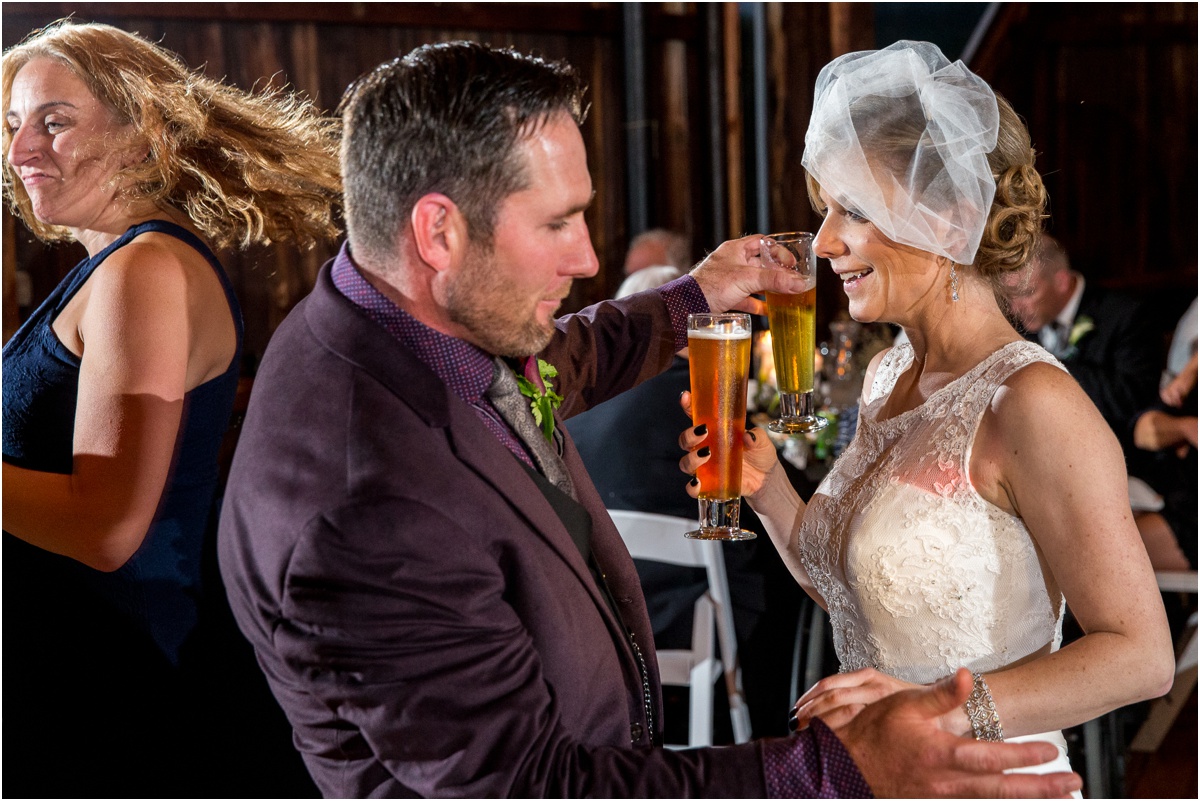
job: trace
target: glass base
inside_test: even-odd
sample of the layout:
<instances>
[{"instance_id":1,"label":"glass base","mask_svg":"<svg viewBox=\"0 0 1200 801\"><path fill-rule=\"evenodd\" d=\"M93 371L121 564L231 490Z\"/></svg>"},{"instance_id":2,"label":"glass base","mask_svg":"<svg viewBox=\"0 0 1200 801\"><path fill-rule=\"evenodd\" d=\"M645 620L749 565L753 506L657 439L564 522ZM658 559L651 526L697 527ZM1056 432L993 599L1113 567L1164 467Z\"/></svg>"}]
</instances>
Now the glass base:
<instances>
[{"instance_id":1,"label":"glass base","mask_svg":"<svg viewBox=\"0 0 1200 801\"><path fill-rule=\"evenodd\" d=\"M767 427L769 431L776 433L791 434L812 433L823 429L829 424L826 419L817 415L813 398L813 393L810 391L801 393L780 393L778 397L780 402L780 419L772 421Z\"/></svg>"},{"instance_id":2,"label":"glass base","mask_svg":"<svg viewBox=\"0 0 1200 801\"><path fill-rule=\"evenodd\" d=\"M741 497L725 500L699 498L699 529L687 532L684 537L700 540L740 541L755 539L757 535L753 532L741 528L739 524Z\"/></svg>"}]
</instances>

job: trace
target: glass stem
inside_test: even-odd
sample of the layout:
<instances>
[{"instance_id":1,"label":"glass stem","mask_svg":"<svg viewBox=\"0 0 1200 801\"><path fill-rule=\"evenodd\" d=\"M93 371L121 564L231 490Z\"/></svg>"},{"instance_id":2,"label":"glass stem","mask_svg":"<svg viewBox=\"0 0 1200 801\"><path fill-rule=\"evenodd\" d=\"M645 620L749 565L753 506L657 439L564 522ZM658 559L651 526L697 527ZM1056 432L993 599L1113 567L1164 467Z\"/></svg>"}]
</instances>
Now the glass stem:
<instances>
[{"instance_id":1,"label":"glass stem","mask_svg":"<svg viewBox=\"0 0 1200 801\"><path fill-rule=\"evenodd\" d=\"M800 393L779 393L780 404L779 410L781 419L806 418L815 417L816 412L813 391Z\"/></svg>"}]
</instances>

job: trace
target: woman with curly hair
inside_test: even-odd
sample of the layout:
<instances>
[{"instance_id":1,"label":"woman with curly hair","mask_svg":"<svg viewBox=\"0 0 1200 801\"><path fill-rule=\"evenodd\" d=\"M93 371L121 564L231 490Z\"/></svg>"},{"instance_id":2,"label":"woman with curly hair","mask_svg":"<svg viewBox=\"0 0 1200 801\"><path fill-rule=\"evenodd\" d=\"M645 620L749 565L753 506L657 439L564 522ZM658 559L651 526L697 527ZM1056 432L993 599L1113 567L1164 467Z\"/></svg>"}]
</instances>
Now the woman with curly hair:
<instances>
[{"instance_id":1,"label":"woman with curly hair","mask_svg":"<svg viewBox=\"0 0 1200 801\"><path fill-rule=\"evenodd\" d=\"M4 189L12 209L40 239L79 241L88 253L3 349L3 471L6 677L6 733L20 731L29 749L6 746L6 790L17 788L19 775L36 778L37 795L77 777L87 794L162 790L147 777L168 774L179 722L175 682L199 617L201 545L218 479L217 452L231 413L240 368L242 321L232 287L211 248L291 239L303 246L337 234L332 214L340 193L335 123L290 92L250 94L194 74L165 49L111 26L62 22L38 32L3 55ZM49 719L58 754L82 755L93 768L35 773ZM136 770L110 754L147 759Z\"/></svg>"},{"instance_id":2,"label":"woman with curly hair","mask_svg":"<svg viewBox=\"0 0 1200 801\"><path fill-rule=\"evenodd\" d=\"M1124 463L1118 443L1086 395L1052 356L1017 333L1005 315L1000 276L1025 268L1037 243L1047 199L1026 128L1009 105L979 78L926 42L901 42L882 50L846 54L825 67L818 79L804 156L812 201L825 218L814 245L841 282L854 320L899 323L909 340L876 356L867 370L855 438L806 505L790 485L766 436L747 435L742 488L797 580L829 613L842 672L819 682L796 703L795 725L820 717L835 728L889 694L969 668L976 676L974 692L965 706L944 718L945 729L982 740L1043 739L1059 746L1060 760L1037 771L1069 769L1061 729L1083 723L1116 707L1165 693L1172 681L1172 646L1155 579L1128 507ZM695 473L703 437L690 430L681 436L684 472ZM1063 613L1068 603L1085 636L1061 648Z\"/></svg>"}]
</instances>

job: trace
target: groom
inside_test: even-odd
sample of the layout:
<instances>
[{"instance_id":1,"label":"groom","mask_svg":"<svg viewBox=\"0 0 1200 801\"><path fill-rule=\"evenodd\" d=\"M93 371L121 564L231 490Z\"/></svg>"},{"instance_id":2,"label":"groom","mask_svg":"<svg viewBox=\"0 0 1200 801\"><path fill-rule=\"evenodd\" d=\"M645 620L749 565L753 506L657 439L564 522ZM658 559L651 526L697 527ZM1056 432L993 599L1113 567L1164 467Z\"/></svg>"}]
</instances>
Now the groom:
<instances>
[{"instance_id":1,"label":"groom","mask_svg":"<svg viewBox=\"0 0 1200 801\"><path fill-rule=\"evenodd\" d=\"M991 745L954 737L936 728L936 717L966 700L969 677L873 704L837 733L817 722L801 735L724 748L672 751L661 748L661 691L650 627L633 564L559 421L663 371L685 342L687 313L743 305L751 292L800 290L788 273L760 269L753 237L725 243L691 273L664 287L553 320L573 280L598 271L583 214L593 195L580 131L582 89L571 67L461 41L423 47L361 78L345 99L343 158L349 243L278 330L262 362L230 478L220 526L221 568L236 616L293 727L295 742L325 796L626 797L844 795L1054 796L1079 788L1078 776L1000 775L1001 769L1045 761L1056 752L1047 744Z\"/></svg>"}]
</instances>

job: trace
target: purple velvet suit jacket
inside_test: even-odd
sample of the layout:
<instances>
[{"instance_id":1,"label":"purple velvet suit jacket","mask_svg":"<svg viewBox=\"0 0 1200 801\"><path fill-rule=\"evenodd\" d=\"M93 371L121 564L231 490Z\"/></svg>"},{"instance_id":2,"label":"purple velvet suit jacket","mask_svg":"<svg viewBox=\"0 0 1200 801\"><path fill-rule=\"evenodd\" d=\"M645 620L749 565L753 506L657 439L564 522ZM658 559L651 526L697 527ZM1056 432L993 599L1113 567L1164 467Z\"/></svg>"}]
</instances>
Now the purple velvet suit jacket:
<instances>
[{"instance_id":1,"label":"purple velvet suit jacket","mask_svg":"<svg viewBox=\"0 0 1200 801\"><path fill-rule=\"evenodd\" d=\"M616 620L559 517L514 456L434 374L334 288L326 266L314 290L279 327L262 361L229 480L219 535L221 568L233 610L294 730L294 739L321 791L328 796L621 797L764 796L761 744L683 752L654 748L647 735L640 673L623 629L631 629L646 655L656 722L661 715L661 693L650 626L636 571L567 434L564 459L593 524L591 546L623 618ZM564 318L543 357L559 367L564 416L593 405L666 368L676 347L665 303L651 292Z\"/></svg>"}]
</instances>

